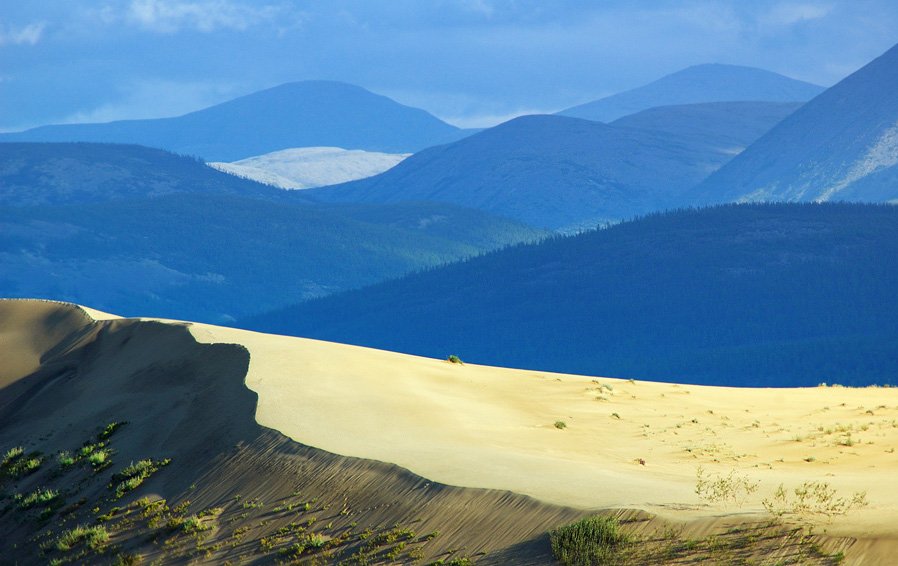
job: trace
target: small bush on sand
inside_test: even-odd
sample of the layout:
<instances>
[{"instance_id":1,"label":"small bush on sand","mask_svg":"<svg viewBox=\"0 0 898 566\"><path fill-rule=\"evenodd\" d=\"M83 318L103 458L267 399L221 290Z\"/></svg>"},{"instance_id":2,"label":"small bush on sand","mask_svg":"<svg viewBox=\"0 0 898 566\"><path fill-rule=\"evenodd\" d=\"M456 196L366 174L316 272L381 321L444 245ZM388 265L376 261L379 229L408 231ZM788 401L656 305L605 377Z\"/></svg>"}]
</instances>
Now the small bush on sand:
<instances>
[{"instance_id":1,"label":"small bush on sand","mask_svg":"<svg viewBox=\"0 0 898 566\"><path fill-rule=\"evenodd\" d=\"M63 551L69 551L83 541L90 549L97 550L109 540L109 534L105 527L101 526L87 527L79 525L74 528L63 533L59 538L56 545L57 549Z\"/></svg>"},{"instance_id":2,"label":"small bush on sand","mask_svg":"<svg viewBox=\"0 0 898 566\"><path fill-rule=\"evenodd\" d=\"M0 463L0 467L5 468L9 467L15 460L21 457L24 453L24 448L20 446L14 447L6 451Z\"/></svg>"},{"instance_id":3,"label":"small bush on sand","mask_svg":"<svg viewBox=\"0 0 898 566\"><path fill-rule=\"evenodd\" d=\"M39 488L23 497L19 497L19 501L18 504L20 508L27 509L35 506L48 504L51 503L58 498L59 494L56 490L44 488Z\"/></svg>"},{"instance_id":4,"label":"small bush on sand","mask_svg":"<svg viewBox=\"0 0 898 566\"><path fill-rule=\"evenodd\" d=\"M76 463L76 458L71 455L68 451L63 451L58 454L57 459L60 466L64 469L66 469L72 466Z\"/></svg>"},{"instance_id":5,"label":"small bush on sand","mask_svg":"<svg viewBox=\"0 0 898 566\"><path fill-rule=\"evenodd\" d=\"M549 532L552 550L555 558L565 566L598 566L619 564L623 559L625 551L632 543L632 538L621 531L619 522L616 518L604 516L591 516Z\"/></svg>"},{"instance_id":6,"label":"small bush on sand","mask_svg":"<svg viewBox=\"0 0 898 566\"><path fill-rule=\"evenodd\" d=\"M447 361L454 364L459 364L463 365L462 361L458 356L453 354L448 356Z\"/></svg>"},{"instance_id":7,"label":"small bush on sand","mask_svg":"<svg viewBox=\"0 0 898 566\"><path fill-rule=\"evenodd\" d=\"M114 434L119 428L128 423L124 422L113 422L108 424L105 428L98 436L101 441L106 440Z\"/></svg>"},{"instance_id":8,"label":"small bush on sand","mask_svg":"<svg viewBox=\"0 0 898 566\"><path fill-rule=\"evenodd\" d=\"M109 486L110 489L114 489L116 498L120 498L125 494L137 488L148 478L160 468L169 464L169 459L155 461L151 459L144 459L136 463L132 463L120 472L114 475Z\"/></svg>"},{"instance_id":9,"label":"small bush on sand","mask_svg":"<svg viewBox=\"0 0 898 566\"><path fill-rule=\"evenodd\" d=\"M725 475L720 473L706 474L704 468L700 466L696 470L697 478L695 492L700 498L712 504L721 504L725 507L729 504L734 504L738 507L745 503L746 499L758 490L759 482L751 480L747 475L740 474L734 469Z\"/></svg>"},{"instance_id":10,"label":"small bush on sand","mask_svg":"<svg viewBox=\"0 0 898 566\"><path fill-rule=\"evenodd\" d=\"M93 452L88 456L87 460L95 470L103 469L111 464L111 451L108 449L100 449Z\"/></svg>"},{"instance_id":11,"label":"small bush on sand","mask_svg":"<svg viewBox=\"0 0 898 566\"><path fill-rule=\"evenodd\" d=\"M866 492L855 492L849 497L839 495L828 483L819 481L807 481L790 491L781 484L771 497L763 500L762 504L766 510L778 520L782 519L786 516L793 516L807 525L809 530L817 523L822 521L829 522L836 516L844 515L852 510L862 508L867 506Z\"/></svg>"},{"instance_id":12,"label":"small bush on sand","mask_svg":"<svg viewBox=\"0 0 898 566\"><path fill-rule=\"evenodd\" d=\"M6 451L0 463L0 476L5 475L14 478L19 478L30 474L36 471L41 466L43 459L39 452L35 452L25 455L23 447L15 447Z\"/></svg>"}]
</instances>

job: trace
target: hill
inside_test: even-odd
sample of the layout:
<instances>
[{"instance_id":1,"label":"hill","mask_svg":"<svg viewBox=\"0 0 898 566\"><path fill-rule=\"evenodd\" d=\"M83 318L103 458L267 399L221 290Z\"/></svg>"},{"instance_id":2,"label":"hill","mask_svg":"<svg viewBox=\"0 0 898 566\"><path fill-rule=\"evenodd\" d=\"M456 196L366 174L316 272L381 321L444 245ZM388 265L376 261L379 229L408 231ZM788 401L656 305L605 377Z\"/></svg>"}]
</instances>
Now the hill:
<instances>
[{"instance_id":1,"label":"hill","mask_svg":"<svg viewBox=\"0 0 898 566\"><path fill-rule=\"evenodd\" d=\"M898 330L896 326L898 266L888 259L898 253L898 209L889 206L836 204L726 206L653 215L602 230L521 246L356 291L344 293L241 321L242 328L317 338L436 357L456 354L470 362L553 371L732 386L806 386L824 382L850 384L893 383L898 372Z\"/></svg>"},{"instance_id":2,"label":"hill","mask_svg":"<svg viewBox=\"0 0 898 566\"><path fill-rule=\"evenodd\" d=\"M381 175L340 185L308 191L304 194L324 201L347 202L385 202L424 201L445 202L478 209L540 227L569 231L627 218L637 214L689 204L680 195L730 159L739 148L746 146L790 112L792 105L732 104L728 105L660 108L611 125L561 116L529 116L518 118L454 143L421 151Z\"/></svg>"},{"instance_id":3,"label":"hill","mask_svg":"<svg viewBox=\"0 0 898 566\"><path fill-rule=\"evenodd\" d=\"M139 144L200 157L207 161L233 161L288 148L326 146L396 153L411 152L464 137L465 133L422 110L406 106L356 86L332 81L304 81L281 85L174 118L120 121L97 124L48 125L17 133L0 134L0 141L55 142L72 142L76 141Z\"/></svg>"},{"instance_id":4,"label":"hill","mask_svg":"<svg viewBox=\"0 0 898 566\"><path fill-rule=\"evenodd\" d=\"M178 155L162 150L135 145L83 143L1 143L0 148L0 204L13 207L89 203L120 199L156 197L179 193L226 194L272 199L284 199L282 192L261 184L222 173L194 158ZM302 200L297 194L289 198L296 203Z\"/></svg>"},{"instance_id":5,"label":"hill","mask_svg":"<svg viewBox=\"0 0 898 566\"><path fill-rule=\"evenodd\" d=\"M133 314L222 322L337 291L365 285L540 236L539 231L476 211L425 204L320 206L262 200L228 195L176 194L158 198L75 205L0 209L0 220L5 228L0 242L0 296L90 301L98 307Z\"/></svg>"},{"instance_id":6,"label":"hill","mask_svg":"<svg viewBox=\"0 0 898 566\"><path fill-rule=\"evenodd\" d=\"M621 118L611 122L612 126L643 130L687 140L695 146L725 155L735 156L804 104L800 102L714 102L654 107Z\"/></svg>"},{"instance_id":7,"label":"hill","mask_svg":"<svg viewBox=\"0 0 898 566\"><path fill-rule=\"evenodd\" d=\"M357 287L543 235L540 231L477 211L444 205L406 203L395 205L325 205L307 202L300 193L285 191L221 173L195 160L140 146L80 144L0 144L0 296L45 298L89 302L105 309L173 318L222 321L344 289Z\"/></svg>"},{"instance_id":8,"label":"hill","mask_svg":"<svg viewBox=\"0 0 898 566\"><path fill-rule=\"evenodd\" d=\"M410 154L392 154L359 150L345 150L341 148L312 147L308 148L293 148L240 160L232 163L213 162L208 165L223 172L286 189L303 189L336 184L373 176L391 168L406 158Z\"/></svg>"},{"instance_id":9,"label":"hill","mask_svg":"<svg viewBox=\"0 0 898 566\"><path fill-rule=\"evenodd\" d=\"M757 68L720 64L703 64L689 67L661 78L643 86L570 108L557 113L561 115L606 122L653 107L710 102L739 101L802 102L813 98L823 91L823 87Z\"/></svg>"},{"instance_id":10,"label":"hill","mask_svg":"<svg viewBox=\"0 0 898 566\"><path fill-rule=\"evenodd\" d=\"M30 301L0 301L0 384L0 483L5 503L0 509L7 559L19 563L282 563L286 561L362 564L418 563L455 565L552 564L561 549L584 552L584 535L562 543L583 525L570 522L593 514L611 540L590 547L622 564L777 562L815 565L891 563L898 540L893 521L898 499L891 485L891 453L898 442L896 390L834 388L747 390L596 378L458 364L305 339L260 334L200 324L124 319L71 305ZM719 498L707 488L717 479L739 487ZM800 489L815 490L798 501Z\"/></svg>"},{"instance_id":11,"label":"hill","mask_svg":"<svg viewBox=\"0 0 898 566\"><path fill-rule=\"evenodd\" d=\"M832 87L796 112L754 143L742 154L695 189L697 197L705 202L736 201L825 201L829 200L886 201L898 198L898 185L892 182L896 174L893 170L898 160L898 100L884 94L898 89L898 45Z\"/></svg>"}]
</instances>

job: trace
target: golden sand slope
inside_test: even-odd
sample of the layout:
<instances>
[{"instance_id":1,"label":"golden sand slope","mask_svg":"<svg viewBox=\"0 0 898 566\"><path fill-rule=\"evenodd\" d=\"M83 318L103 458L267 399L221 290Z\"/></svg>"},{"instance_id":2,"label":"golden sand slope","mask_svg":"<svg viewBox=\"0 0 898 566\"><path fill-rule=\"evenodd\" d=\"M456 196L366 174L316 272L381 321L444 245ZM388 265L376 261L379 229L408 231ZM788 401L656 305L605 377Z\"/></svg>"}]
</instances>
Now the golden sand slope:
<instances>
[{"instance_id":1,"label":"golden sand slope","mask_svg":"<svg viewBox=\"0 0 898 566\"><path fill-rule=\"evenodd\" d=\"M866 490L870 506L830 525L830 533L870 537L898 535L898 453L898 389L822 387L798 389L745 389L691 386L565 375L458 364L358 347L195 324L190 329L199 342L239 342L252 352L246 385L259 394L257 421L305 444L340 454L394 463L430 479L453 485L507 489L553 503L584 508L627 507L644 509L670 517L696 518L724 514L722 507L704 505L695 493L697 467L702 466L709 473L737 471L761 483L739 512L762 512L761 500L782 484L791 489L808 480L826 481L843 495Z\"/></svg>"}]
</instances>

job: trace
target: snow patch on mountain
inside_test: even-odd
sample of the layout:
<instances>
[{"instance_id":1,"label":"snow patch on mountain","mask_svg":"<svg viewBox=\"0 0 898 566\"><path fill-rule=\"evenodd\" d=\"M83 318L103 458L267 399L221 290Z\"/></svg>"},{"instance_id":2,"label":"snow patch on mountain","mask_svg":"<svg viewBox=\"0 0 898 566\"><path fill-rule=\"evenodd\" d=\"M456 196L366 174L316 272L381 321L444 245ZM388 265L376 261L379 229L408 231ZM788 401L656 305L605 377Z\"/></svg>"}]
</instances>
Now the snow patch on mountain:
<instances>
[{"instance_id":1,"label":"snow patch on mountain","mask_svg":"<svg viewBox=\"0 0 898 566\"><path fill-rule=\"evenodd\" d=\"M816 200L821 203L829 200L840 191L856 181L879 170L898 165L898 121L893 125L884 131L882 135L870 146L862 158L855 162L844 178L824 191Z\"/></svg>"},{"instance_id":2,"label":"snow patch on mountain","mask_svg":"<svg viewBox=\"0 0 898 566\"><path fill-rule=\"evenodd\" d=\"M229 163L221 162L212 162L207 164L220 171L285 189L304 189L341 183L373 176L392 168L411 154L382 153L359 150L348 150L337 147L301 147L282 150Z\"/></svg>"}]
</instances>

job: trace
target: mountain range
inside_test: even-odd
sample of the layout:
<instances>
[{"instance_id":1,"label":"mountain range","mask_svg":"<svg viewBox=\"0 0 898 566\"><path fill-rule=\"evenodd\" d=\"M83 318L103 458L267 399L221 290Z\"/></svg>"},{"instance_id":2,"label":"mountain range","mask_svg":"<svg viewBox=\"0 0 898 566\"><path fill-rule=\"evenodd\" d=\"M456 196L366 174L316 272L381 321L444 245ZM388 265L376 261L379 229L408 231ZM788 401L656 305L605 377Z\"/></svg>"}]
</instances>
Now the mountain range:
<instances>
[{"instance_id":1,"label":"mountain range","mask_svg":"<svg viewBox=\"0 0 898 566\"><path fill-rule=\"evenodd\" d=\"M17 207L42 205L77 204L134 198L158 197L179 193L228 194L272 199L287 198L271 187L216 171L195 158L178 155L158 149L126 144L62 143L13 143L0 143L0 205ZM295 194L293 201L303 200Z\"/></svg>"},{"instance_id":2,"label":"mountain range","mask_svg":"<svg viewBox=\"0 0 898 566\"><path fill-rule=\"evenodd\" d=\"M824 382L848 384L893 383L898 372L898 329L893 318L898 309L898 264L890 260L898 254L898 208L885 205L837 204L752 204L655 214L608 228L515 247L363 289L326 297L238 322L242 328L330 340L433 357L455 354L467 362L552 371L667 381L738 386L809 386Z\"/></svg>"},{"instance_id":3,"label":"mountain range","mask_svg":"<svg viewBox=\"0 0 898 566\"><path fill-rule=\"evenodd\" d=\"M327 146L393 153L405 153L463 138L467 132L446 123L422 110L403 105L354 85L330 81L303 81L284 84L177 117L89 124L47 125L21 132L0 134L0 142L97 142L138 144L199 157L207 161L230 162L289 148Z\"/></svg>"},{"instance_id":4,"label":"mountain range","mask_svg":"<svg viewBox=\"0 0 898 566\"><path fill-rule=\"evenodd\" d=\"M898 88L898 45L838 83L785 119L696 189L696 202L749 201L818 201L841 200L886 202L898 199L898 111L898 99L892 95Z\"/></svg>"},{"instance_id":5,"label":"mountain range","mask_svg":"<svg viewBox=\"0 0 898 566\"><path fill-rule=\"evenodd\" d=\"M703 64L692 66L661 78L643 86L569 108L558 113L560 115L607 122L653 107L710 102L745 101L802 102L812 99L823 91L823 87L794 79L766 70L743 66L720 64Z\"/></svg>"},{"instance_id":6,"label":"mountain range","mask_svg":"<svg viewBox=\"0 0 898 566\"><path fill-rule=\"evenodd\" d=\"M485 213L453 206L413 203L394 205L325 205L307 202L298 191L286 191L221 173L195 160L144 147L78 143L74 144L0 144L0 274L0 296L79 300L112 310L171 318L223 321L330 292L355 287L541 236L543 232Z\"/></svg>"},{"instance_id":7,"label":"mountain range","mask_svg":"<svg viewBox=\"0 0 898 566\"><path fill-rule=\"evenodd\" d=\"M478 209L544 228L567 231L592 227L647 212L691 204L681 196L796 108L797 104L733 102L655 108L609 124L580 119L548 115L520 117L450 144L422 150L381 175L340 185L306 191L307 196L329 202L393 202L416 201L445 202Z\"/></svg>"}]
</instances>

